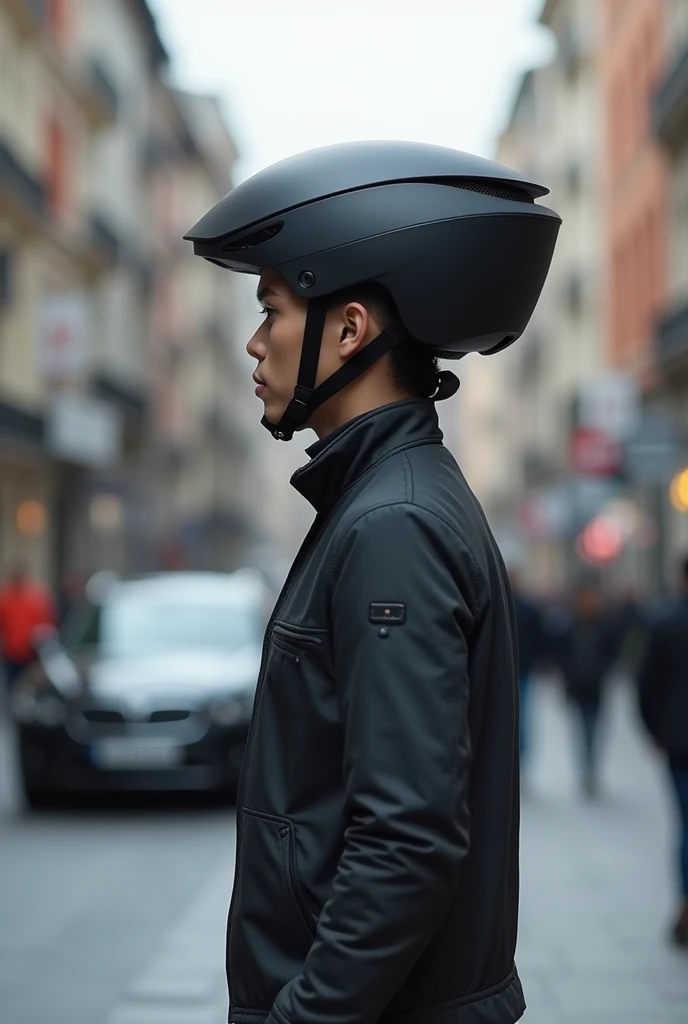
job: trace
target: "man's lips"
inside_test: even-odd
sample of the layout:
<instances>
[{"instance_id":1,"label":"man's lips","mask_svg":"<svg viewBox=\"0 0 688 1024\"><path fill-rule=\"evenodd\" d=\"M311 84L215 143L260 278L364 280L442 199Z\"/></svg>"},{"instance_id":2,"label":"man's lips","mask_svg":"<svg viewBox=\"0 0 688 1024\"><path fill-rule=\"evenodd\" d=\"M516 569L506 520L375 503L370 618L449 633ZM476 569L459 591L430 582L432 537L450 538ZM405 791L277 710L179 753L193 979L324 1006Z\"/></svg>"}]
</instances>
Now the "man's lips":
<instances>
[{"instance_id":1,"label":"man's lips","mask_svg":"<svg viewBox=\"0 0 688 1024\"><path fill-rule=\"evenodd\" d=\"M254 374L253 379L257 386L255 390L256 395L260 395L266 387L265 383L259 377Z\"/></svg>"}]
</instances>

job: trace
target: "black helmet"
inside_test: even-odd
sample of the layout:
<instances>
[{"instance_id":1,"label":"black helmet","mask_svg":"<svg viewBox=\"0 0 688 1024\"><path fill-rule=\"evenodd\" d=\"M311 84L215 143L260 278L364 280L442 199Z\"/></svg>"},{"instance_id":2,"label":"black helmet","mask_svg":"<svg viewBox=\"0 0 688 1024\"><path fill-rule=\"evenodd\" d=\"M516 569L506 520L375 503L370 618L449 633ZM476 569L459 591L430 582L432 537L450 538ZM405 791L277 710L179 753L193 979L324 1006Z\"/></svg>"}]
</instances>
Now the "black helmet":
<instances>
[{"instance_id":1,"label":"black helmet","mask_svg":"<svg viewBox=\"0 0 688 1024\"><path fill-rule=\"evenodd\" d=\"M549 190L492 161L438 146L399 142L360 142L331 146L290 157L254 175L223 198L184 237L194 242L194 253L228 269L259 275L265 267L279 270L296 294L310 300L299 378L294 398L279 425L265 423L277 438L288 439L317 406L344 387L399 340L386 331L317 389L313 389L328 295L348 286L373 280L389 292L408 335L434 348L438 357L457 358L473 350L487 355L505 348L522 334L535 307L547 274L561 220L556 213L533 202Z\"/></svg>"}]
</instances>

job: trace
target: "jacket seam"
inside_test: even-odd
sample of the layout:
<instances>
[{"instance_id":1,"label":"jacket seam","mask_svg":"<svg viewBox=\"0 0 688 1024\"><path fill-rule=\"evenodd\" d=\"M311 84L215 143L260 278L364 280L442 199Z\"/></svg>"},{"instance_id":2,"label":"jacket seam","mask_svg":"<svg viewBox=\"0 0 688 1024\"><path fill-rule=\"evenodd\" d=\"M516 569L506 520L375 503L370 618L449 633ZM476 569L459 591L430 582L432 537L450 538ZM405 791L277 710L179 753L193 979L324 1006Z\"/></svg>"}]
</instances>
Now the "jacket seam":
<instances>
[{"instance_id":1,"label":"jacket seam","mask_svg":"<svg viewBox=\"0 0 688 1024\"><path fill-rule=\"evenodd\" d=\"M391 501L387 500L361 512L349 525L347 529L335 543L328 571L328 582L331 587L334 582L334 568L342 545L350 533L360 520L372 513L384 508L389 508L401 505L409 505L432 517L443 524L462 544L470 562L470 574L474 605L472 612L477 615L479 602L477 586L480 578L479 568L466 539L456 527L434 511L426 508L413 501L405 500Z\"/></svg>"},{"instance_id":2,"label":"jacket seam","mask_svg":"<svg viewBox=\"0 0 688 1024\"><path fill-rule=\"evenodd\" d=\"M392 449L388 451L376 461L371 464L366 470L353 480L336 495L331 501L337 502L363 479L392 457L406 452L414 448L431 445L443 446L441 437L436 436L431 438L426 437L410 442L404 442Z\"/></svg>"},{"instance_id":3,"label":"jacket seam","mask_svg":"<svg viewBox=\"0 0 688 1024\"><path fill-rule=\"evenodd\" d=\"M282 1012L274 1005L270 1011L269 1016L270 1014L281 1024L291 1024Z\"/></svg>"},{"instance_id":4,"label":"jacket seam","mask_svg":"<svg viewBox=\"0 0 688 1024\"><path fill-rule=\"evenodd\" d=\"M512 968L510 972L503 980L488 988L469 995L455 998L440 1004L436 1004L427 1008L401 1011L387 1014L383 1013L380 1019L384 1021L410 1017L423 1017L445 1012L455 1008L472 1005L497 996L508 989L518 976L516 969Z\"/></svg>"},{"instance_id":5,"label":"jacket seam","mask_svg":"<svg viewBox=\"0 0 688 1024\"><path fill-rule=\"evenodd\" d=\"M476 559L471 551L467 541L456 528L454 525L445 520L438 514L426 509L422 509L434 515L441 521L461 539L464 545L469 558L474 601L476 615L480 604L479 594L480 571ZM414 480L413 467L405 449L403 453L403 459L408 467L410 479L410 503L422 508L415 502L414 493Z\"/></svg>"},{"instance_id":6,"label":"jacket seam","mask_svg":"<svg viewBox=\"0 0 688 1024\"><path fill-rule=\"evenodd\" d=\"M404 450L402 454L402 464L404 471L404 475L405 489L408 496L408 500L413 503L414 501L414 481L412 467L406 450Z\"/></svg>"},{"instance_id":7,"label":"jacket seam","mask_svg":"<svg viewBox=\"0 0 688 1024\"><path fill-rule=\"evenodd\" d=\"M379 1020L386 1021L415 1017L422 1019L459 1007L472 1005L499 995L507 989L519 976L514 967L509 974L503 980L491 987L466 996L430 1006L416 1009L382 1014ZM258 1010L234 1006L233 1010L239 1013L250 1015L256 1015L268 1017L272 1014L282 1024L291 1024L275 1005L269 1010Z\"/></svg>"}]
</instances>

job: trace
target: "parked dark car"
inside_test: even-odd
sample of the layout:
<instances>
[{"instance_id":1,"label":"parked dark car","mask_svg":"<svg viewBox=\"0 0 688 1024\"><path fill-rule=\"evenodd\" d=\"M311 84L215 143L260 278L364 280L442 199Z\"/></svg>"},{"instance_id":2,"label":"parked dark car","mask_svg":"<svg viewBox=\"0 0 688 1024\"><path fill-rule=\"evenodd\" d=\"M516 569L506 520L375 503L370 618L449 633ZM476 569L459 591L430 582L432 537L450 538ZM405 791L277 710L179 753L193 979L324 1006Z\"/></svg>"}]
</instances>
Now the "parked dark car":
<instances>
[{"instance_id":1,"label":"parked dark car","mask_svg":"<svg viewBox=\"0 0 688 1024\"><path fill-rule=\"evenodd\" d=\"M12 706L17 728L20 772L27 801L32 806L45 805L61 792L129 790L219 790L231 797L236 791L258 674L265 617L265 593L260 579L248 570L232 574L198 573L169 573L134 581L113 583L96 603L87 602L71 611L58 633L49 634L37 643L38 659L19 679Z\"/></svg>"}]
</instances>

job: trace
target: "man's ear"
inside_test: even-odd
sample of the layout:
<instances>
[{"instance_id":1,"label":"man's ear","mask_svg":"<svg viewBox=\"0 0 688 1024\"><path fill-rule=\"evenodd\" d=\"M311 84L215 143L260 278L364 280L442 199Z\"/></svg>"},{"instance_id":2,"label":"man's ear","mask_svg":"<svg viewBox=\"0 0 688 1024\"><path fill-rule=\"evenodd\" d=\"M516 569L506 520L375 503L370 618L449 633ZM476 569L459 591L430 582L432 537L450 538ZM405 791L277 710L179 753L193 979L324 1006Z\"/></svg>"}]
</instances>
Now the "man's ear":
<instances>
[{"instance_id":1,"label":"man's ear","mask_svg":"<svg viewBox=\"0 0 688 1024\"><path fill-rule=\"evenodd\" d=\"M362 346L368 338L370 331L373 326L367 308L361 304L356 302L349 302L341 309L341 324L339 340L339 353L341 358L346 360L352 357Z\"/></svg>"}]
</instances>

